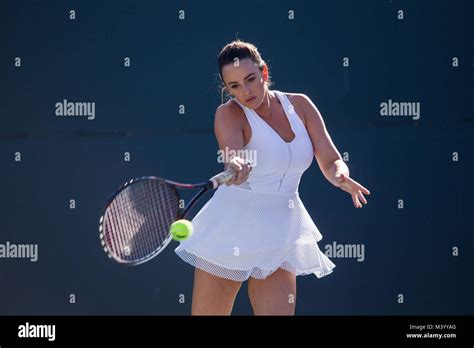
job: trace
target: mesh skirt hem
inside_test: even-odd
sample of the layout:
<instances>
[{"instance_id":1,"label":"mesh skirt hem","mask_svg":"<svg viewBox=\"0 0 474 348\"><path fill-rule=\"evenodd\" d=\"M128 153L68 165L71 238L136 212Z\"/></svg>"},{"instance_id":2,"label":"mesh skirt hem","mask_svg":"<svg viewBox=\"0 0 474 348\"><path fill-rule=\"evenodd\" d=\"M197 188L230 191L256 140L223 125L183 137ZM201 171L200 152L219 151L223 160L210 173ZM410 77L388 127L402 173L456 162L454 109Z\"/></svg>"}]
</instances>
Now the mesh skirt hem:
<instances>
[{"instance_id":1,"label":"mesh skirt hem","mask_svg":"<svg viewBox=\"0 0 474 348\"><path fill-rule=\"evenodd\" d=\"M334 263L323 270L321 266L308 269L299 269L291 264L289 261L283 261L279 266L274 269L263 269L259 267L255 267L246 270L232 269L228 267L216 264L202 257L183 249L175 251L176 254L186 262L193 266L213 275L223 278L231 280L243 282L251 277L257 279L264 279L273 273L279 268L281 268L293 273L297 276L313 274L320 278L332 273L335 266Z\"/></svg>"}]
</instances>

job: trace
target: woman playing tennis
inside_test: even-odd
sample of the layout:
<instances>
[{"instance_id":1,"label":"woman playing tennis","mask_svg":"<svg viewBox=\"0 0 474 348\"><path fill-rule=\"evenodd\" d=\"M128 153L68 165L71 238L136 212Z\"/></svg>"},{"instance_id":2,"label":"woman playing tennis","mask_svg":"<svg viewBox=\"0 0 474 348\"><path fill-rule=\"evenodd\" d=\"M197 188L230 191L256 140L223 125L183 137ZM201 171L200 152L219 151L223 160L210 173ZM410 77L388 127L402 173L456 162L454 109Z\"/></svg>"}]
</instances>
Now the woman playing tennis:
<instances>
[{"instance_id":1,"label":"woman playing tennis","mask_svg":"<svg viewBox=\"0 0 474 348\"><path fill-rule=\"evenodd\" d=\"M243 282L248 281L248 294L255 315L294 315L296 300L296 275L314 274L319 278L331 273L335 265L319 248L317 242L323 238L299 197L298 189L301 176L310 166L314 156L323 174L330 183L350 194L354 207L359 208L368 203L363 194L371 194L368 190L349 176L349 171L327 132L323 119L313 102L304 94L282 92L268 89L271 85L268 68L254 45L237 39L223 48L218 57L220 75L225 88L232 99L218 107L215 116L215 133L221 153L252 153L252 161L248 162L244 156L235 156L227 160L225 165L237 171L237 176L230 182L218 188L214 195L193 219L194 233L190 238L182 242L175 251L181 258L195 267L192 307L192 315L230 315L237 294Z\"/></svg>"}]
</instances>

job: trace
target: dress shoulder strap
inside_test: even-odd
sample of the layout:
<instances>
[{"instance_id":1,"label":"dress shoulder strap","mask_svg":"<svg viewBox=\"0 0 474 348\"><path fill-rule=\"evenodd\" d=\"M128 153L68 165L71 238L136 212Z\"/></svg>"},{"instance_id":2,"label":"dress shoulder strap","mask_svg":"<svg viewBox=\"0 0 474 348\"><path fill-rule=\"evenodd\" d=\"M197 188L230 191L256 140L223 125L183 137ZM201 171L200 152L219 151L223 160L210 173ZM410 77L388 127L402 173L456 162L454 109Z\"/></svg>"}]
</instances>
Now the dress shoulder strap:
<instances>
[{"instance_id":1,"label":"dress shoulder strap","mask_svg":"<svg viewBox=\"0 0 474 348\"><path fill-rule=\"evenodd\" d=\"M282 104L282 105L291 125L299 128L301 127L305 128L303 122L297 114L295 109L293 105L290 101L287 95L283 92L274 90L275 94L277 94Z\"/></svg>"},{"instance_id":2,"label":"dress shoulder strap","mask_svg":"<svg viewBox=\"0 0 474 348\"><path fill-rule=\"evenodd\" d=\"M242 104L235 98L232 99L242 108L252 130L256 129L256 128L258 121L259 120L255 119L255 115L253 114L252 110L248 108Z\"/></svg>"}]
</instances>

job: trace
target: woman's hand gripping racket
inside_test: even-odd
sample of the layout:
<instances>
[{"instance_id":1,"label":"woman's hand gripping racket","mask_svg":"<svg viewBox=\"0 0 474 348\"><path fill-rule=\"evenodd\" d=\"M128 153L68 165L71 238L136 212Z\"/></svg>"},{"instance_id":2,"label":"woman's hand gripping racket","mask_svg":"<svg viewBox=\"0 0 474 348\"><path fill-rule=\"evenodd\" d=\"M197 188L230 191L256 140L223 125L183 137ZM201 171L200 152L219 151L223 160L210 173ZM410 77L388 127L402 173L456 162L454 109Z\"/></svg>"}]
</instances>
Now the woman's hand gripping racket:
<instances>
[{"instance_id":1,"label":"woman's hand gripping racket","mask_svg":"<svg viewBox=\"0 0 474 348\"><path fill-rule=\"evenodd\" d=\"M234 169L230 168L210 178L208 182L195 184L184 184L156 177L144 177L133 179L123 185L108 199L99 223L99 228L101 243L108 256L121 264L132 265L137 265L150 260L164 250L171 240L170 226L174 221L185 218L192 207L206 192L215 189L221 185L231 181L237 173ZM201 189L191 200L184 209L180 208L180 199L177 188L190 189Z\"/></svg>"}]
</instances>

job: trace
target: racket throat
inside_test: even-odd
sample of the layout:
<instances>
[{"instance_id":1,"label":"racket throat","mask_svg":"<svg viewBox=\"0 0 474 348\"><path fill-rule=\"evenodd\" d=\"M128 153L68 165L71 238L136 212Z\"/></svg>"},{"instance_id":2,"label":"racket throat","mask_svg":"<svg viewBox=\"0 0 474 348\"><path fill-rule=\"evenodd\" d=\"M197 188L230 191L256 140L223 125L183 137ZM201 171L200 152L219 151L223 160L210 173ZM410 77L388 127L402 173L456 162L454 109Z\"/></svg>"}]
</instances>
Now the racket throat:
<instances>
[{"instance_id":1,"label":"racket throat","mask_svg":"<svg viewBox=\"0 0 474 348\"><path fill-rule=\"evenodd\" d=\"M198 199L208 191L213 188L213 186L212 182L209 182L199 193L194 196L181 213L178 218L180 219L185 218L190 210Z\"/></svg>"}]
</instances>

